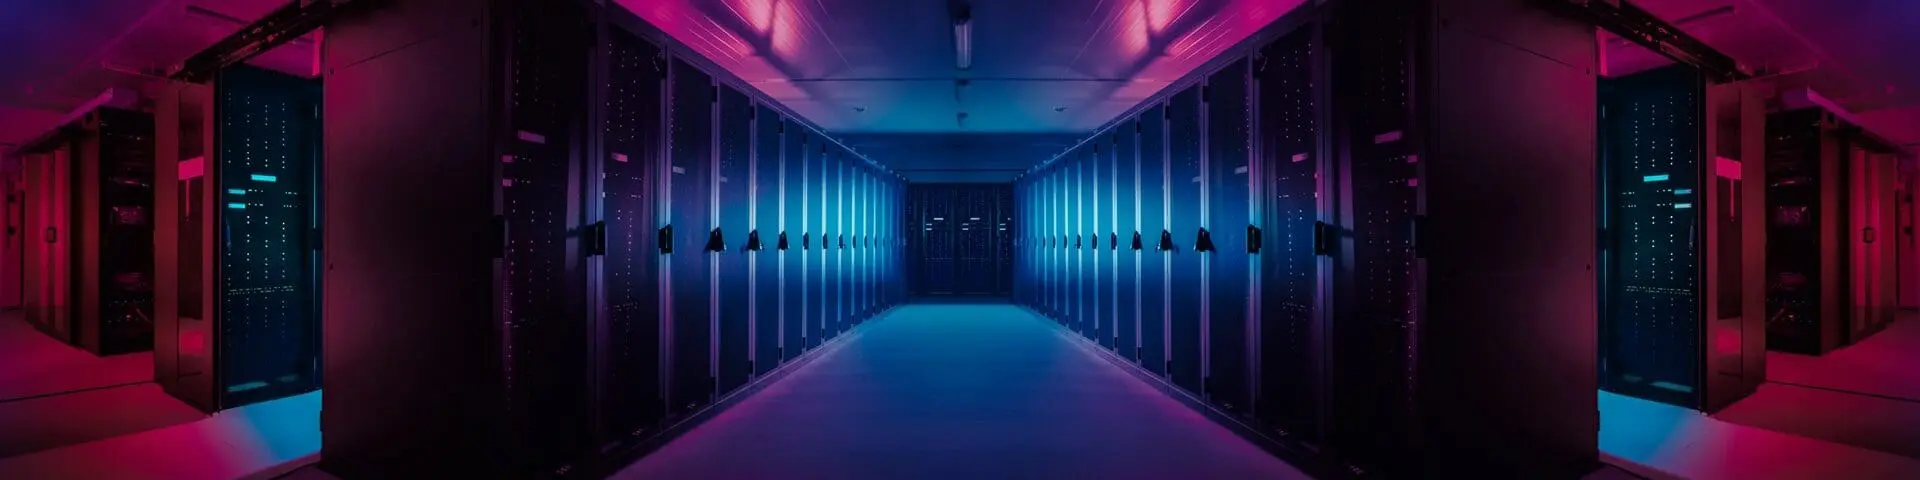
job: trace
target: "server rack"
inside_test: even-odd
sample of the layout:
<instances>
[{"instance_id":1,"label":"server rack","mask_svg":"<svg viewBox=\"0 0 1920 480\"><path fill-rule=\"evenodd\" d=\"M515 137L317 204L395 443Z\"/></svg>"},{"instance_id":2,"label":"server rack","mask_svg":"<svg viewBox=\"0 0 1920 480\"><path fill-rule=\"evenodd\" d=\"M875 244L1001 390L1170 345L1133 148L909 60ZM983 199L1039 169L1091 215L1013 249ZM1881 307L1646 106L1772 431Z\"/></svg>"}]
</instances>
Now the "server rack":
<instances>
[{"instance_id":1,"label":"server rack","mask_svg":"<svg viewBox=\"0 0 1920 480\"><path fill-rule=\"evenodd\" d=\"M782 137L783 158L780 165L779 190L783 198L780 207L780 222L777 248L781 262L779 270L781 293L783 335L780 359L784 362L796 358L810 346L811 333L809 319L809 264L806 250L810 243L804 216L810 201L806 194L809 133L795 132Z\"/></svg>"},{"instance_id":2,"label":"server rack","mask_svg":"<svg viewBox=\"0 0 1920 480\"><path fill-rule=\"evenodd\" d=\"M1110 132L1113 155L1108 181L1111 186L1111 216L1113 227L1109 233L1109 243L1114 260L1114 298L1113 307L1118 338L1113 350L1120 356L1137 363L1142 350L1141 303L1141 252L1134 247L1140 224L1140 209L1138 181L1140 154L1137 133L1130 122Z\"/></svg>"},{"instance_id":3,"label":"server rack","mask_svg":"<svg viewBox=\"0 0 1920 480\"><path fill-rule=\"evenodd\" d=\"M834 214L837 210L836 195L839 169L837 160L828 146L823 144L816 166L819 170L818 208L815 221L818 221L819 285L818 300L821 338L822 342L838 336L840 329L837 264L833 248L833 242L835 233Z\"/></svg>"},{"instance_id":4,"label":"server rack","mask_svg":"<svg viewBox=\"0 0 1920 480\"><path fill-rule=\"evenodd\" d=\"M783 216L781 210L786 194L780 189L784 154L785 120L780 114L762 105L756 107L755 139L750 194L755 200L748 211L753 227L747 234L748 266L752 278L748 294L753 306L749 335L754 346L749 361L753 375L763 375L783 363L782 347L786 344L781 314L785 311L781 303L784 288L781 282L780 267L784 259L779 251L785 245L778 241L782 236Z\"/></svg>"},{"instance_id":5,"label":"server rack","mask_svg":"<svg viewBox=\"0 0 1920 480\"><path fill-rule=\"evenodd\" d=\"M29 181L27 226L34 234L25 254L32 257L24 275L26 317L37 329L59 340L104 357L153 349L153 243L154 120L148 113L103 106L64 126L54 138L33 147L22 159Z\"/></svg>"},{"instance_id":6,"label":"server rack","mask_svg":"<svg viewBox=\"0 0 1920 480\"><path fill-rule=\"evenodd\" d=\"M156 261L154 332L156 379L166 392L208 413L320 389L319 201L321 158L321 88L318 81L237 65L218 72L212 85L171 84L157 104L156 230L153 257Z\"/></svg>"},{"instance_id":7,"label":"server rack","mask_svg":"<svg viewBox=\"0 0 1920 480\"><path fill-rule=\"evenodd\" d=\"M717 87L709 75L677 57L669 65L669 176L665 182L669 203L663 206L662 236L670 239L664 249L668 265L661 275L668 282L665 318L671 318L667 361L672 377L668 390L670 414L687 414L713 401L717 388L713 353L714 331L714 265L717 250L725 249L714 211L714 158L717 148Z\"/></svg>"},{"instance_id":8,"label":"server rack","mask_svg":"<svg viewBox=\"0 0 1920 480\"><path fill-rule=\"evenodd\" d=\"M1086 186L1084 201L1087 206L1083 211L1089 219L1086 226L1089 263L1086 274L1089 278L1087 298L1091 305L1088 321L1092 324L1088 329L1091 341L1105 348L1112 348L1115 334L1113 330L1112 311L1110 256L1103 249L1106 243L1103 227L1111 227L1106 210L1110 207L1100 193L1104 190L1111 190L1112 186L1105 184L1106 172L1112 167L1107 160L1111 154L1111 148L1103 149L1099 141L1090 144L1090 156L1086 161L1083 182Z\"/></svg>"},{"instance_id":9,"label":"server rack","mask_svg":"<svg viewBox=\"0 0 1920 480\"><path fill-rule=\"evenodd\" d=\"M1596 194L1595 38L1590 24L1543 14L1530 2L1502 0L1352 0L1329 6L1325 44L1331 53L1332 140L1340 158L1336 258L1330 351L1328 450L1360 471L1389 475L1471 472L1533 477L1579 476L1596 466L1598 324L1594 273ZM1553 299L1526 303L1515 298Z\"/></svg>"},{"instance_id":10,"label":"server rack","mask_svg":"<svg viewBox=\"0 0 1920 480\"><path fill-rule=\"evenodd\" d=\"M1169 205L1169 150L1166 105L1156 105L1141 113L1135 124L1140 156L1135 167L1137 178L1135 188L1140 219L1131 247L1140 253L1139 292L1139 310L1142 350L1136 355L1141 365L1154 374L1165 376L1172 374L1167 368L1171 358L1170 288L1172 233L1169 229L1171 212Z\"/></svg>"},{"instance_id":11,"label":"server rack","mask_svg":"<svg viewBox=\"0 0 1920 480\"><path fill-rule=\"evenodd\" d=\"M1261 226L1253 243L1258 246L1256 353L1255 415L1264 430L1311 445L1324 442L1326 324L1325 297L1333 239L1325 235L1331 197L1322 194L1335 177L1323 126L1330 119L1320 78L1327 73L1319 45L1321 25L1309 24L1261 47L1257 54L1263 64L1254 70L1256 121L1258 218Z\"/></svg>"},{"instance_id":12,"label":"server rack","mask_svg":"<svg viewBox=\"0 0 1920 480\"><path fill-rule=\"evenodd\" d=\"M672 377L665 370L663 341L672 317L663 316L663 248L672 238L662 238L663 179L671 175L664 160L667 144L667 73L657 61L664 55L660 48L621 28L601 27L606 34L606 79L602 163L602 216L606 232L600 264L605 279L602 287L599 361L598 442L607 444L638 440L653 433L667 413L666 381Z\"/></svg>"},{"instance_id":13,"label":"server rack","mask_svg":"<svg viewBox=\"0 0 1920 480\"><path fill-rule=\"evenodd\" d=\"M42 332L62 342L76 343L72 306L72 270L74 243L71 239L73 218L73 163L71 143L43 152L28 154L22 158L22 167L26 181L26 217L24 222L27 234L25 249L26 264L23 270L23 307L28 321Z\"/></svg>"},{"instance_id":14,"label":"server rack","mask_svg":"<svg viewBox=\"0 0 1920 480\"><path fill-rule=\"evenodd\" d=\"M1252 300L1250 255L1255 248L1250 243L1258 224L1251 212L1253 171L1251 164L1251 59L1235 61L1207 78L1202 97L1206 122L1203 194L1207 201L1206 222L1194 249L1204 257L1206 327L1202 389L1212 403L1224 410L1242 414L1251 412L1251 351L1250 304Z\"/></svg>"},{"instance_id":15,"label":"server rack","mask_svg":"<svg viewBox=\"0 0 1920 480\"><path fill-rule=\"evenodd\" d=\"M321 61L330 69L327 87L351 93L325 96L325 179L321 193L327 267L321 284L322 312L326 314L322 358L329 376L322 400L323 468L343 477L554 475L591 451L593 393L584 262L588 251L584 151L589 146L596 23L587 7L573 2L430 2L335 20ZM409 32L441 32L423 41Z\"/></svg>"},{"instance_id":16,"label":"server rack","mask_svg":"<svg viewBox=\"0 0 1920 480\"><path fill-rule=\"evenodd\" d=\"M712 177L712 213L716 222L710 241L713 245L711 259L713 294L709 299L713 317L714 348L711 353L717 378L716 395L724 395L745 384L751 373L751 316L753 300L749 295L750 272L748 257L751 253L748 233L751 229L753 146L756 109L747 95L728 85L718 88L718 149L715 173Z\"/></svg>"},{"instance_id":17,"label":"server rack","mask_svg":"<svg viewBox=\"0 0 1920 480\"><path fill-rule=\"evenodd\" d=\"M1205 388L1202 384L1207 316L1204 311L1207 277L1205 258L1199 251L1197 241L1206 227L1209 206L1202 187L1206 179L1203 109L1200 87L1195 85L1170 97L1167 110L1168 151L1167 178L1168 192L1163 254L1167 260L1166 287L1168 298L1169 345L1168 372L1173 382L1189 391L1204 394Z\"/></svg>"},{"instance_id":18,"label":"server rack","mask_svg":"<svg viewBox=\"0 0 1920 480\"><path fill-rule=\"evenodd\" d=\"M1753 392L1764 379L1763 272L1742 267L1763 263L1764 223L1742 220L1764 218L1764 190L1747 186L1766 184L1760 154L1764 140L1762 99L1742 85L1707 86L1704 76L1690 66L1675 66L1602 81L1599 86L1601 186L1601 295L1602 389L1713 412Z\"/></svg>"},{"instance_id":19,"label":"server rack","mask_svg":"<svg viewBox=\"0 0 1920 480\"><path fill-rule=\"evenodd\" d=\"M1887 215L1894 209L1895 158L1829 109L1805 108L1772 114L1766 122L1769 133L1767 173L1771 179L1767 194L1767 346L1776 350L1817 356L1865 338L1890 323L1895 304L1891 271L1895 221Z\"/></svg>"}]
</instances>

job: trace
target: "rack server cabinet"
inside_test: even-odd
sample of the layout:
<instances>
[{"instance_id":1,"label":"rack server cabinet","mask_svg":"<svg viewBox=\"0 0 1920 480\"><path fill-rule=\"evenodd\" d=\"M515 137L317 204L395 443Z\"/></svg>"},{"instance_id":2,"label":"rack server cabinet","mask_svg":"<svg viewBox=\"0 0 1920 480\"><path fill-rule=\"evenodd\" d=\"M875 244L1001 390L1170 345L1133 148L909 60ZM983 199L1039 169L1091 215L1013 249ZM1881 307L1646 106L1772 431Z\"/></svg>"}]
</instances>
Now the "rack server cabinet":
<instances>
[{"instance_id":1,"label":"rack server cabinet","mask_svg":"<svg viewBox=\"0 0 1920 480\"><path fill-rule=\"evenodd\" d=\"M1365 475L1432 476L1459 473L1534 478L1579 476L1597 467L1597 285L1594 278L1596 194L1595 37L1589 24L1549 14L1526 0L1349 0L1329 5L1326 48L1339 54L1331 62L1332 138L1343 164L1338 260L1332 287L1337 294L1330 345L1331 452Z\"/></svg>"},{"instance_id":2,"label":"rack server cabinet","mask_svg":"<svg viewBox=\"0 0 1920 480\"><path fill-rule=\"evenodd\" d=\"M853 281L855 275L847 242L851 225L849 215L855 184L853 179L854 159L839 147L835 145L832 149L832 198L833 210L829 220L830 224L829 231L833 233L833 274L834 290L832 322L836 325L834 335L845 333L853 324L851 300L854 288Z\"/></svg>"},{"instance_id":3,"label":"rack server cabinet","mask_svg":"<svg viewBox=\"0 0 1920 480\"><path fill-rule=\"evenodd\" d=\"M1154 106L1142 112L1135 123L1139 155L1135 167L1137 177L1135 189L1140 220L1131 246L1137 253L1140 264L1138 307L1142 349L1136 356L1148 371L1161 375L1169 375L1168 364L1171 358L1171 334L1169 294L1172 257L1167 251L1173 247L1169 216L1169 149L1166 104Z\"/></svg>"},{"instance_id":4,"label":"rack server cabinet","mask_svg":"<svg viewBox=\"0 0 1920 480\"><path fill-rule=\"evenodd\" d=\"M1741 220L1764 218L1764 189L1745 187L1763 184L1764 106L1759 96L1743 85L1708 86L1703 75L1691 67L1676 66L1600 81L1601 249L1601 387L1609 391L1713 412L1751 393L1764 378L1763 272L1745 267L1764 263L1764 223Z\"/></svg>"},{"instance_id":5,"label":"rack server cabinet","mask_svg":"<svg viewBox=\"0 0 1920 480\"><path fill-rule=\"evenodd\" d=\"M716 394L725 394L744 384L750 375L752 299L749 295L750 272L748 257L751 253L748 232L752 230L751 211L753 202L751 181L753 162L755 107L747 95L732 87L722 86L718 88L718 135L719 147L715 174L711 179L714 194L712 208L716 226L709 241L713 243L712 259L714 294L710 299L714 320L715 348L713 355L717 381Z\"/></svg>"},{"instance_id":6,"label":"rack server cabinet","mask_svg":"<svg viewBox=\"0 0 1920 480\"><path fill-rule=\"evenodd\" d=\"M1200 232L1206 230L1208 200L1203 190L1206 174L1202 94L1200 86L1191 86L1170 97L1166 111L1166 133L1168 153L1165 182L1167 191L1162 253L1168 270L1163 272L1168 303L1168 373L1173 382L1188 391L1204 397L1202 379L1206 346L1204 336L1208 320L1204 306L1207 293L1204 288L1208 278L1204 254L1199 251Z\"/></svg>"},{"instance_id":7,"label":"rack server cabinet","mask_svg":"<svg viewBox=\"0 0 1920 480\"><path fill-rule=\"evenodd\" d=\"M1063 182L1062 199L1063 211L1063 279L1067 289L1065 293L1067 311L1062 320L1076 333L1088 339L1093 339L1090 317L1092 299L1088 297L1091 291L1088 285L1087 227L1088 223L1087 205L1084 193L1089 189L1086 183L1090 149L1083 144L1061 160L1063 167L1060 174Z\"/></svg>"},{"instance_id":8,"label":"rack server cabinet","mask_svg":"<svg viewBox=\"0 0 1920 480\"><path fill-rule=\"evenodd\" d=\"M1891 185L1892 157L1878 154L1870 140L1856 133L1856 127L1826 108L1804 108L1772 114L1769 118L1768 172L1771 181L1767 194L1767 345L1774 350L1818 356L1860 339L1885 324L1894 304L1888 282L1882 282L1877 271L1888 267L1880 251L1893 245L1885 219L1875 211L1891 203Z\"/></svg>"},{"instance_id":9,"label":"rack server cabinet","mask_svg":"<svg viewBox=\"0 0 1920 480\"><path fill-rule=\"evenodd\" d=\"M71 145L67 145L48 151L30 154L22 158L22 169L25 177L26 233L23 306L26 318L36 329L62 342L76 343L72 314L72 261L73 177Z\"/></svg>"},{"instance_id":10,"label":"rack server cabinet","mask_svg":"<svg viewBox=\"0 0 1920 480\"><path fill-rule=\"evenodd\" d=\"M322 281L323 349L326 391L322 398L322 468L345 479L447 476L534 476L558 473L592 451L592 375L586 294L585 187L593 72L597 44L594 12L578 2L460 2L444 0L414 2L330 22L322 62L329 73L323 104L326 154L321 187L326 263Z\"/></svg>"},{"instance_id":11,"label":"rack server cabinet","mask_svg":"<svg viewBox=\"0 0 1920 480\"><path fill-rule=\"evenodd\" d=\"M749 211L753 228L746 233L749 269L752 273L748 296L753 307L750 333L754 346L750 361L754 375L765 374L781 364L784 335L782 317L784 310L780 303L784 287L779 274L783 259L778 252L781 246L778 240L784 222L781 210L786 193L780 190L785 133L785 119L777 112L762 105L756 107L755 139L750 194L755 200Z\"/></svg>"},{"instance_id":12,"label":"rack server cabinet","mask_svg":"<svg viewBox=\"0 0 1920 480\"><path fill-rule=\"evenodd\" d=\"M854 186L849 207L850 235L849 247L850 263L853 267L854 278L849 282L854 287L851 293L851 321L857 324L866 320L872 312L870 303L870 274L872 265L868 258L871 248L865 243L867 236L870 216L868 211L873 197L868 166L856 164L852 171Z\"/></svg>"},{"instance_id":13,"label":"rack server cabinet","mask_svg":"<svg viewBox=\"0 0 1920 480\"><path fill-rule=\"evenodd\" d=\"M1251 406L1250 349L1250 260L1252 232L1258 227L1251 215L1251 116L1250 60L1238 60L1209 76L1202 97L1206 120L1204 184L1207 224L1195 248L1205 261L1206 312L1204 393L1213 404L1229 412L1248 413Z\"/></svg>"},{"instance_id":14,"label":"rack server cabinet","mask_svg":"<svg viewBox=\"0 0 1920 480\"><path fill-rule=\"evenodd\" d=\"M1846 264L1850 299L1847 325L1841 329L1847 344L1857 343L1886 327L1893 319L1897 307L1894 270L1897 263L1894 258L1898 230L1892 215L1895 199L1895 182L1898 177L1897 162L1888 149L1857 135L1850 139L1845 166L1850 187L1846 198L1850 233L1848 260Z\"/></svg>"},{"instance_id":15,"label":"rack server cabinet","mask_svg":"<svg viewBox=\"0 0 1920 480\"><path fill-rule=\"evenodd\" d=\"M146 351L153 349L154 253L154 119L150 113L103 107L88 113L72 126L80 134L72 140L69 168L71 215L70 232L58 232L72 237L68 279L71 283L71 344L100 356Z\"/></svg>"},{"instance_id":16,"label":"rack server cabinet","mask_svg":"<svg viewBox=\"0 0 1920 480\"><path fill-rule=\"evenodd\" d=\"M664 318L669 318L668 362L671 378L668 393L670 414L687 414L712 401L716 393L714 296L717 292L713 265L724 246L715 208L715 163L719 141L718 87L711 76L677 57L668 65L669 173L665 180L668 203L661 206L662 236L669 241L662 249L667 258L662 277L669 291Z\"/></svg>"},{"instance_id":17,"label":"rack server cabinet","mask_svg":"<svg viewBox=\"0 0 1920 480\"><path fill-rule=\"evenodd\" d=\"M1105 183L1110 186L1110 209L1111 227L1108 241L1112 256L1113 300L1112 304L1117 337L1114 351L1130 361L1139 362L1142 334L1140 320L1141 294L1140 290L1141 252L1132 248L1134 235L1138 230L1140 223L1139 187L1137 183L1140 154L1136 133L1130 121L1109 133L1113 154Z\"/></svg>"},{"instance_id":18,"label":"rack server cabinet","mask_svg":"<svg viewBox=\"0 0 1920 480\"><path fill-rule=\"evenodd\" d=\"M1323 307L1333 239L1325 227L1330 199L1322 194L1333 179L1328 143L1323 141L1328 111L1319 79L1325 74L1324 57L1317 48L1321 27L1310 23L1275 40L1257 51L1264 64L1254 70L1257 196L1257 214L1261 227L1250 244L1257 245L1257 294L1255 411L1259 425L1285 438L1316 445L1324 440L1325 346L1328 333Z\"/></svg>"},{"instance_id":19,"label":"rack server cabinet","mask_svg":"<svg viewBox=\"0 0 1920 480\"><path fill-rule=\"evenodd\" d=\"M838 162L829 146L823 143L818 156L818 208L814 215L818 226L819 291L817 295L818 314L821 336L819 341L823 342L839 334L838 281L833 245L835 214L837 210L837 198Z\"/></svg>"},{"instance_id":20,"label":"rack server cabinet","mask_svg":"<svg viewBox=\"0 0 1920 480\"><path fill-rule=\"evenodd\" d=\"M606 232L604 251L599 268L603 273L600 306L602 321L596 334L605 348L599 349L600 373L598 438L604 445L638 440L654 432L666 414L663 333L665 329L661 278L663 240L659 234L667 165L666 72L655 67L662 49L622 29L609 27L606 45L605 116L601 162L603 172L601 209Z\"/></svg>"},{"instance_id":21,"label":"rack server cabinet","mask_svg":"<svg viewBox=\"0 0 1920 480\"><path fill-rule=\"evenodd\" d=\"M321 86L313 80L237 65L219 72L212 85L180 84L170 85L156 105L156 202L154 335L156 380L170 394L208 413L320 389L319 242L319 176L321 164Z\"/></svg>"},{"instance_id":22,"label":"rack server cabinet","mask_svg":"<svg viewBox=\"0 0 1920 480\"><path fill-rule=\"evenodd\" d=\"M781 164L779 188L784 199L782 203L780 235L777 248L782 261L780 269L784 336L781 358L783 362L791 360L807 350L817 335L813 330L811 302L810 250L811 238L807 223L807 213L812 203L807 189L811 164L808 145L812 135L804 132L796 131L783 137L784 158Z\"/></svg>"},{"instance_id":23,"label":"rack server cabinet","mask_svg":"<svg viewBox=\"0 0 1920 480\"><path fill-rule=\"evenodd\" d=\"M0 232L0 273L6 277L0 279L0 310L12 310L22 308L25 290L23 284L27 231L24 224L26 191L20 159L15 159L13 168L0 172L0 206L0 217L4 217L4 232Z\"/></svg>"},{"instance_id":24,"label":"rack server cabinet","mask_svg":"<svg viewBox=\"0 0 1920 480\"><path fill-rule=\"evenodd\" d=\"M1110 145L1103 145L1097 137L1091 144L1092 154L1088 161L1088 170L1084 181L1087 186L1086 201L1089 206L1088 251L1091 261L1088 267L1089 289L1088 297L1092 305L1089 321L1093 324L1091 330L1095 343L1111 350L1115 341L1112 301L1112 257L1105 233L1111 230L1111 204L1107 201L1113 186L1107 181L1110 176L1112 150Z\"/></svg>"}]
</instances>

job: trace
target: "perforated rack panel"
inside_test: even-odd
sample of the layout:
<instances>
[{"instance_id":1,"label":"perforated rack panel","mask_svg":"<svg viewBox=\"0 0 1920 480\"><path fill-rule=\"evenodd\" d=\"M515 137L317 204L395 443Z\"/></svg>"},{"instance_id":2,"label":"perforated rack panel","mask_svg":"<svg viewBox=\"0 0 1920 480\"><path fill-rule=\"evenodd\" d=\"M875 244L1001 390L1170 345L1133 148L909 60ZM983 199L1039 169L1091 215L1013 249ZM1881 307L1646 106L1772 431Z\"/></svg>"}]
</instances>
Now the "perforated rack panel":
<instances>
[{"instance_id":1,"label":"perforated rack panel","mask_svg":"<svg viewBox=\"0 0 1920 480\"><path fill-rule=\"evenodd\" d=\"M579 131L587 106L584 89L593 39L585 13L570 5L535 5L516 1L512 33L509 112L510 160L502 165L501 195L508 242L504 255L504 375L511 443L530 467L542 471L558 467L590 439L585 411L589 389L585 323L577 321L579 299L568 290L579 282L568 276L570 230L578 225L578 193L572 186L574 144L587 133Z\"/></svg>"},{"instance_id":2,"label":"perforated rack panel","mask_svg":"<svg viewBox=\"0 0 1920 480\"><path fill-rule=\"evenodd\" d=\"M1207 188L1210 237L1215 246L1215 252L1205 254L1209 263L1207 345L1208 360L1205 384L1208 398L1219 408L1236 413L1250 413L1251 399L1249 316L1250 284L1249 276L1248 226L1253 225L1250 214L1252 170L1250 160L1252 136L1250 106L1249 63L1241 59L1213 74L1207 82Z\"/></svg>"},{"instance_id":3,"label":"perforated rack panel","mask_svg":"<svg viewBox=\"0 0 1920 480\"><path fill-rule=\"evenodd\" d=\"M1823 349L1822 314L1826 310L1822 304L1824 286L1822 270L1823 233L1832 229L1826 223L1836 220L1824 217L1822 184L1834 180L1823 175L1823 114L1818 110L1799 110L1769 115L1768 123L1767 260L1767 340L1769 349L1814 355Z\"/></svg>"},{"instance_id":4,"label":"perforated rack panel","mask_svg":"<svg viewBox=\"0 0 1920 480\"><path fill-rule=\"evenodd\" d=\"M98 255L98 285L80 285L84 288L98 288L98 307L80 308L81 315L98 314L97 323L83 321L79 328L82 338L97 335L97 344L83 345L105 355L151 350L153 346L154 225L152 220L154 203L154 118L148 113L107 108L96 111L97 131L98 179L97 199L98 239L81 257ZM91 235L80 228L58 234ZM82 194L95 193L82 189Z\"/></svg>"},{"instance_id":5,"label":"perforated rack panel","mask_svg":"<svg viewBox=\"0 0 1920 480\"><path fill-rule=\"evenodd\" d=\"M715 92L711 77L676 57L671 64L669 111L670 127L667 179L669 204L663 210L667 215L662 226L672 228L672 252L667 254L666 278L669 282L671 315L669 356L671 379L668 393L670 413L685 413L711 401L715 386L711 370L710 345L713 340L709 296L712 291L709 255L705 250L709 234L715 226L710 217L711 197L710 173L715 145Z\"/></svg>"},{"instance_id":6,"label":"perforated rack panel","mask_svg":"<svg viewBox=\"0 0 1920 480\"><path fill-rule=\"evenodd\" d=\"M219 230L225 238L216 247L220 260L218 266L220 408L231 408L318 389L319 312L316 307L317 254L309 237L317 226L314 194L320 157L320 86L317 82L244 66L224 68L216 78L219 203Z\"/></svg>"},{"instance_id":7,"label":"perforated rack panel","mask_svg":"<svg viewBox=\"0 0 1920 480\"><path fill-rule=\"evenodd\" d=\"M1318 110L1313 85L1313 31L1303 30L1287 35L1266 47L1255 71L1258 95L1258 112L1264 234L1261 242L1260 365L1257 412L1264 425L1290 437L1314 440L1320 436L1321 383L1317 377L1319 348L1316 312L1319 278L1314 244L1320 191Z\"/></svg>"},{"instance_id":8,"label":"perforated rack panel","mask_svg":"<svg viewBox=\"0 0 1920 480\"><path fill-rule=\"evenodd\" d=\"M656 426L666 411L660 384L661 351L658 270L661 257L656 232L657 188L662 162L662 88L667 68L658 48L621 29L611 29L608 47L608 77L603 190L608 242L604 262L608 333L601 404L603 408L602 438L610 441L630 437Z\"/></svg>"},{"instance_id":9,"label":"perforated rack panel","mask_svg":"<svg viewBox=\"0 0 1920 480\"><path fill-rule=\"evenodd\" d=\"M1171 232L1173 249L1162 253L1170 262L1172 270L1169 278L1170 326L1170 348L1169 367L1174 383L1191 392L1204 396L1202 381L1205 321L1203 285L1206 255L1194 251L1198 232L1203 225L1205 168L1200 88L1195 86L1174 95L1168 105L1169 155L1168 165L1169 205L1167 230Z\"/></svg>"},{"instance_id":10,"label":"perforated rack panel","mask_svg":"<svg viewBox=\"0 0 1920 480\"><path fill-rule=\"evenodd\" d=\"M1331 395L1335 423L1334 448L1364 468L1392 463L1406 447L1402 440L1412 435L1416 375L1415 346L1420 315L1414 295L1417 287L1413 233L1417 211L1418 173L1407 134L1412 116L1409 81L1414 15L1400 2L1353 2L1335 6L1330 48L1343 54L1332 70L1332 89L1335 100L1343 105L1351 189L1349 202L1353 217L1344 223L1352 240L1351 270L1340 273L1334 290L1352 295L1340 306L1333 330L1332 361L1337 367Z\"/></svg>"},{"instance_id":11,"label":"perforated rack panel","mask_svg":"<svg viewBox=\"0 0 1920 480\"><path fill-rule=\"evenodd\" d=\"M714 186L717 190L715 209L719 218L722 237L721 251L709 253L715 257L716 293L714 301L718 337L715 341L719 394L725 394L745 383L752 369L749 363L751 345L749 319L752 299L748 296L749 270L745 243L752 226L749 215L752 204L751 188L754 108L747 96L735 88L724 86L719 89L719 124L720 152Z\"/></svg>"},{"instance_id":12,"label":"perforated rack panel","mask_svg":"<svg viewBox=\"0 0 1920 480\"><path fill-rule=\"evenodd\" d=\"M1165 105L1157 105L1142 112L1138 119L1138 142L1139 148L1137 201L1139 205L1139 233L1142 247L1139 251L1139 309L1142 349L1137 356L1142 366L1152 373L1165 375L1168 357L1167 271L1171 263L1170 255L1158 251L1157 247L1160 234L1167 225L1167 141Z\"/></svg>"},{"instance_id":13,"label":"perforated rack panel","mask_svg":"<svg viewBox=\"0 0 1920 480\"><path fill-rule=\"evenodd\" d=\"M1611 391L1682 405L1692 405L1698 388L1701 348L1700 262L1702 245L1699 222L1702 162L1702 76L1688 67L1675 66L1602 82L1602 160L1609 186L1604 203L1608 241L1602 345L1604 386Z\"/></svg>"}]
</instances>

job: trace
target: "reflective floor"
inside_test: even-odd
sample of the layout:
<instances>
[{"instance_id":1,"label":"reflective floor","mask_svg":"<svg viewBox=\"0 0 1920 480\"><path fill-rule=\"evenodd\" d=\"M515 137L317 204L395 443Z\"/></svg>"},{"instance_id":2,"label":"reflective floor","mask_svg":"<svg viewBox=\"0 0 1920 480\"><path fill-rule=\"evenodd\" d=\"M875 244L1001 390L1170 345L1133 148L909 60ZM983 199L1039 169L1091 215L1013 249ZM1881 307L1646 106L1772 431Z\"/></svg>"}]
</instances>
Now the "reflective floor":
<instances>
[{"instance_id":1,"label":"reflective floor","mask_svg":"<svg viewBox=\"0 0 1920 480\"><path fill-rule=\"evenodd\" d=\"M838 479L1013 479L1090 478L1113 479L1284 479L1309 477L1061 336L1046 321L1014 306L978 304L912 305L897 309L839 347L618 473L619 479L739 478Z\"/></svg>"}]
</instances>

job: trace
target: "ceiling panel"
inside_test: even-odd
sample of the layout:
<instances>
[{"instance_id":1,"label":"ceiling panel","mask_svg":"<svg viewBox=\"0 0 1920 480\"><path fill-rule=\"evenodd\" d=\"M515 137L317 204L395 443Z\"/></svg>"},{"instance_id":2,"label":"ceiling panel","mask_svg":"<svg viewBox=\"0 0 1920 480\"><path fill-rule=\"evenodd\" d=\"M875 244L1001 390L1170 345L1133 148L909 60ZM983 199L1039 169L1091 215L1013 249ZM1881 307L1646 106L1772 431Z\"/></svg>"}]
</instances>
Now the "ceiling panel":
<instances>
[{"instance_id":1,"label":"ceiling panel","mask_svg":"<svg viewBox=\"0 0 1920 480\"><path fill-rule=\"evenodd\" d=\"M965 71L956 66L956 42L948 2L931 0L618 0L621 5L828 131L840 134L877 133L1088 132L1130 108L1304 2L1298 0L971 0L972 64Z\"/></svg>"}]
</instances>

